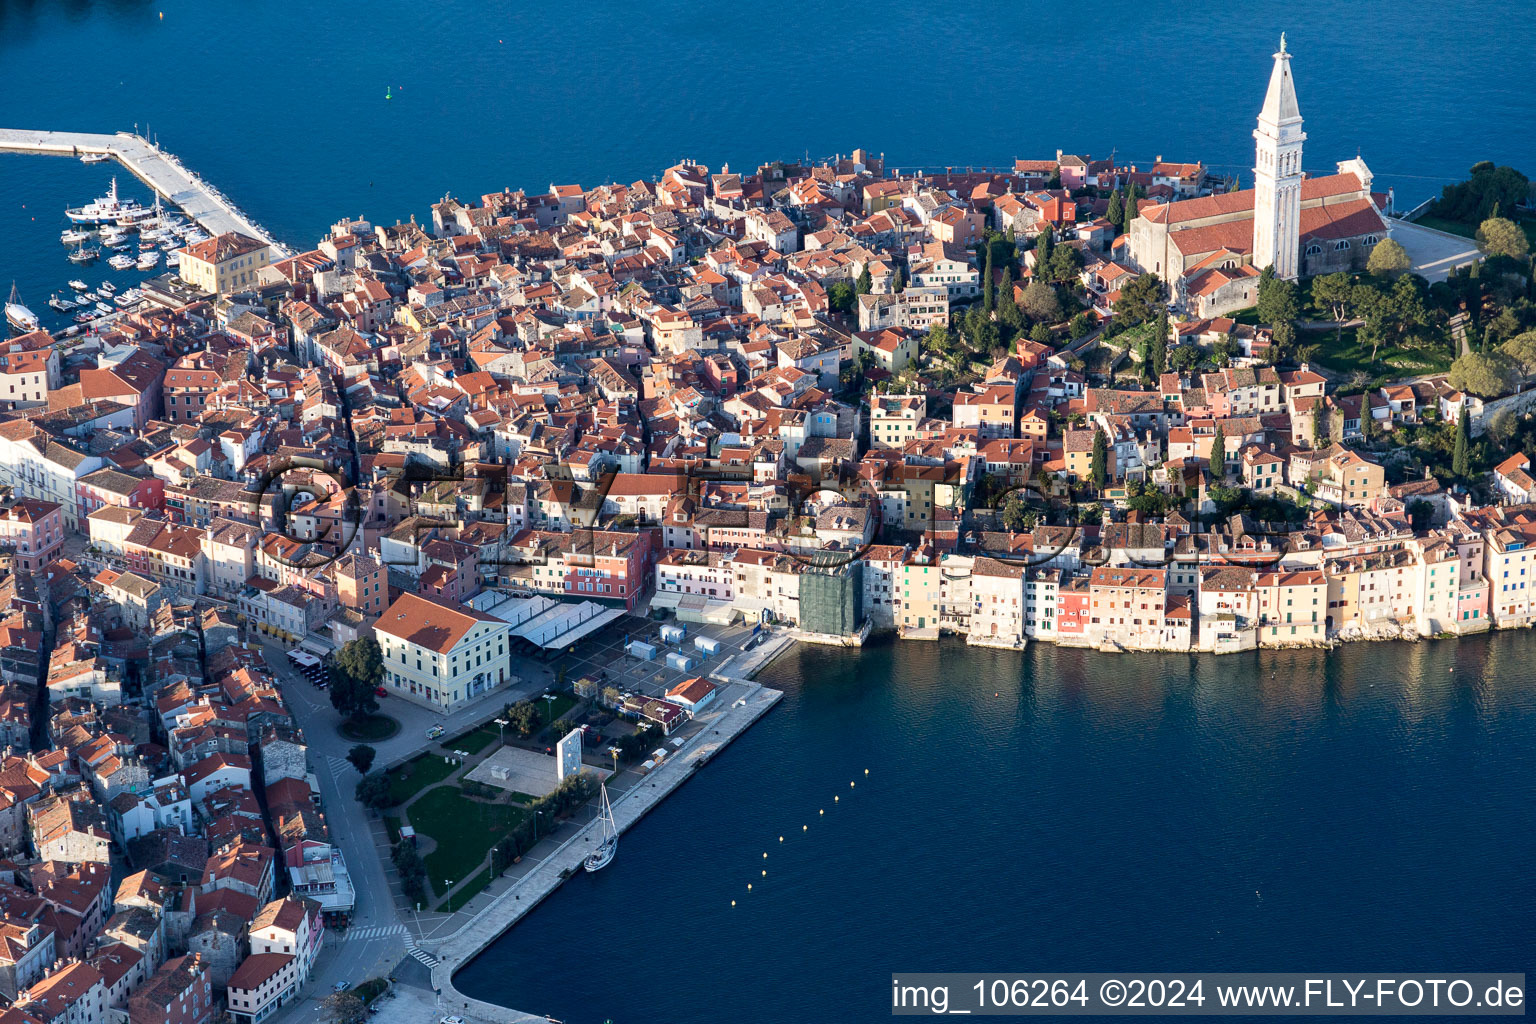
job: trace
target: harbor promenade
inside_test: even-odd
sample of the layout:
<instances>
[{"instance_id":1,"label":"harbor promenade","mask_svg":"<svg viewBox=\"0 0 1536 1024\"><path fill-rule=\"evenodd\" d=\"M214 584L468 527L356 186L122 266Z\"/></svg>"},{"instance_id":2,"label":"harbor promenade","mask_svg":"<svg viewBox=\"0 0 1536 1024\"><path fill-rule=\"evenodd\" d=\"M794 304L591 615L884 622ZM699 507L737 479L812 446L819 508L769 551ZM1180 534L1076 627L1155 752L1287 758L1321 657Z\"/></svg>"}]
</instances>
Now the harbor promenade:
<instances>
[{"instance_id":1,"label":"harbor promenade","mask_svg":"<svg viewBox=\"0 0 1536 1024\"><path fill-rule=\"evenodd\" d=\"M106 153L157 192L163 199L179 208L210 235L238 232L270 244L285 257L292 251L278 242L210 184L188 169L172 154L161 149L140 136L129 133L103 134L12 129L0 129L0 151L25 152L77 157L84 154Z\"/></svg>"},{"instance_id":2,"label":"harbor promenade","mask_svg":"<svg viewBox=\"0 0 1536 1024\"><path fill-rule=\"evenodd\" d=\"M569 875L583 870L583 859L596 848L599 824L590 822L494 898L467 923L447 936L420 941L419 946L434 953L438 962L432 967L432 985L438 992L438 1013L498 1024L529 1024L547 1021L547 1017L473 999L454 988L453 975L561 885ZM621 835L763 715L784 695L781 691L743 680L721 691L722 709L699 716L704 725L689 743L613 801L615 827ZM515 993L508 992L507 1002L517 1001Z\"/></svg>"}]
</instances>

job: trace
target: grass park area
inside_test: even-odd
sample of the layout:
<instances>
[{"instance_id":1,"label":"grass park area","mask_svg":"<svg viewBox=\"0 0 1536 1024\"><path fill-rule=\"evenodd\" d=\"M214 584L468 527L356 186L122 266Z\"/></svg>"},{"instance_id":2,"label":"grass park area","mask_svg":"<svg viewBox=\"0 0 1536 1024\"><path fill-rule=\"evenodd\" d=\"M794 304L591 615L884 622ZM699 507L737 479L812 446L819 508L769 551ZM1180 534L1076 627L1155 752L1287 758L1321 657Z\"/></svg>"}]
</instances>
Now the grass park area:
<instances>
[{"instance_id":1,"label":"grass park area","mask_svg":"<svg viewBox=\"0 0 1536 1024\"><path fill-rule=\"evenodd\" d=\"M388 772L391 802L396 805L403 803L423 789L445 779L458 768L459 764L445 761L441 755L424 754Z\"/></svg>"},{"instance_id":2,"label":"grass park area","mask_svg":"<svg viewBox=\"0 0 1536 1024\"><path fill-rule=\"evenodd\" d=\"M1377 378L1395 379L1407 375L1441 373L1449 370L1453 357L1449 348L1444 343L1434 342L1414 347L1381 347L1376 354L1376 362L1372 362L1371 345L1360 343L1357 328L1349 327L1342 330L1303 331L1299 335L1299 343L1304 346L1318 345L1314 361L1336 373L1348 375L1358 371L1367 374L1373 381Z\"/></svg>"},{"instance_id":3,"label":"grass park area","mask_svg":"<svg viewBox=\"0 0 1536 1024\"><path fill-rule=\"evenodd\" d=\"M524 808L503 803L487 803L470 799L456 787L443 787L424 795L409 808L408 816L418 835L431 836L436 842L436 848L422 857L432 890L443 893L445 879L460 883L482 865L492 847L529 814Z\"/></svg>"},{"instance_id":4,"label":"grass park area","mask_svg":"<svg viewBox=\"0 0 1536 1024\"><path fill-rule=\"evenodd\" d=\"M557 691L554 695L552 700L546 700L541 697L532 699L540 714L540 728L546 727L577 705L578 699L572 693L565 691Z\"/></svg>"},{"instance_id":5,"label":"grass park area","mask_svg":"<svg viewBox=\"0 0 1536 1024\"><path fill-rule=\"evenodd\" d=\"M486 867L464 883L455 883L450 896L438 909L451 912L459 910L473 897L486 887L491 879L490 869Z\"/></svg>"}]
</instances>

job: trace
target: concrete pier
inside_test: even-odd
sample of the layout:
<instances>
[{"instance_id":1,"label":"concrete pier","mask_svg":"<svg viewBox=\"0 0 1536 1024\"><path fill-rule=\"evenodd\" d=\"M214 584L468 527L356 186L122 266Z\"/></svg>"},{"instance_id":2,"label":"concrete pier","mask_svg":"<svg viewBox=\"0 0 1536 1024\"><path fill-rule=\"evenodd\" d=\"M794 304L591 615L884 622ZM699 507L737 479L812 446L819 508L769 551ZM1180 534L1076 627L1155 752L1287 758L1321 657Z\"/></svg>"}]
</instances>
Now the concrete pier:
<instances>
[{"instance_id":1,"label":"concrete pier","mask_svg":"<svg viewBox=\"0 0 1536 1024\"><path fill-rule=\"evenodd\" d=\"M284 256L293 254L236 207L214 187L184 167L174 155L162 150L142 137L129 133L103 134L6 129L0 129L0 151L27 152L77 157L88 153L106 153L212 235L238 232L268 243Z\"/></svg>"},{"instance_id":2,"label":"concrete pier","mask_svg":"<svg viewBox=\"0 0 1536 1024\"><path fill-rule=\"evenodd\" d=\"M547 1017L469 998L454 987L453 974L522 918L573 873L582 871L584 858L596 848L598 824L593 821L569 839L528 874L493 899L471 921L449 936L420 943L433 951L440 962L432 970L433 987L439 990L438 1011L472 1020L518 1024L547 1021ZM723 709L698 716L705 725L687 745L642 778L612 804L616 828L622 834L766 712L783 696L782 692L754 682L738 682L721 690ZM617 856L623 858L623 842Z\"/></svg>"}]
</instances>

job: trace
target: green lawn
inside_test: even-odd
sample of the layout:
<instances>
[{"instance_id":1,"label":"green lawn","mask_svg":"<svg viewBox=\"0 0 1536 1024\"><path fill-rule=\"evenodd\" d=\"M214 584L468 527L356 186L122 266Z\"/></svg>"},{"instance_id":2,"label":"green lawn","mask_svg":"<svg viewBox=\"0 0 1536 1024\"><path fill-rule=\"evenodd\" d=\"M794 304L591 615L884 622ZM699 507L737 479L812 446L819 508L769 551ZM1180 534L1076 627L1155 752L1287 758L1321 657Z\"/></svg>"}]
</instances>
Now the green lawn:
<instances>
[{"instance_id":1,"label":"green lawn","mask_svg":"<svg viewBox=\"0 0 1536 1024\"><path fill-rule=\"evenodd\" d=\"M466 882L454 884L451 895L439 908L440 910L455 911L461 908L474 896L484 889L491 879L489 868L485 868Z\"/></svg>"},{"instance_id":2,"label":"green lawn","mask_svg":"<svg viewBox=\"0 0 1536 1024\"><path fill-rule=\"evenodd\" d=\"M521 807L503 804L489 804L470 800L456 787L444 787L423 795L409 810L408 817L417 832L431 837L437 844L436 849L424 856L428 881L435 892L443 893L445 880L452 880L457 884L479 868L491 847L521 821L529 813Z\"/></svg>"},{"instance_id":3,"label":"green lawn","mask_svg":"<svg viewBox=\"0 0 1536 1024\"><path fill-rule=\"evenodd\" d=\"M1334 372L1346 374L1359 370L1373 377L1400 377L1406 374L1440 373L1449 370L1452 358L1449 348L1441 344L1414 348L1396 349L1380 348L1376 354L1376 362L1371 361L1371 347L1359 342L1357 328L1346 328L1341 331L1329 330L1300 332L1299 340L1302 345L1316 344L1320 347L1315 361Z\"/></svg>"},{"instance_id":4,"label":"green lawn","mask_svg":"<svg viewBox=\"0 0 1536 1024\"><path fill-rule=\"evenodd\" d=\"M493 724L488 724L468 732L450 741L445 741L444 745L452 749L461 749L472 755L479 753L488 746L495 743L498 738L498 727Z\"/></svg>"},{"instance_id":5,"label":"green lawn","mask_svg":"<svg viewBox=\"0 0 1536 1024\"><path fill-rule=\"evenodd\" d=\"M1422 215L1413 222L1429 228L1469 238L1474 238L1477 226L1428 215Z\"/></svg>"},{"instance_id":6,"label":"green lawn","mask_svg":"<svg viewBox=\"0 0 1536 1024\"><path fill-rule=\"evenodd\" d=\"M1429 215L1418 217L1415 223L1431 228L1475 240L1477 230L1479 225L1466 223ZM1536 219L1522 219L1517 222L1525 233L1532 249L1536 251Z\"/></svg>"},{"instance_id":7,"label":"green lawn","mask_svg":"<svg viewBox=\"0 0 1536 1024\"><path fill-rule=\"evenodd\" d=\"M403 803L424 788L448 778L460 765L452 763L446 763L441 755L424 754L388 773L391 801L397 805Z\"/></svg>"},{"instance_id":8,"label":"green lawn","mask_svg":"<svg viewBox=\"0 0 1536 1024\"><path fill-rule=\"evenodd\" d=\"M558 719L578 703L578 699L572 694L566 691L557 691L552 700L546 700L541 696L534 698L533 702L540 712L541 727L545 726ZM546 718L546 707L549 711Z\"/></svg>"}]
</instances>

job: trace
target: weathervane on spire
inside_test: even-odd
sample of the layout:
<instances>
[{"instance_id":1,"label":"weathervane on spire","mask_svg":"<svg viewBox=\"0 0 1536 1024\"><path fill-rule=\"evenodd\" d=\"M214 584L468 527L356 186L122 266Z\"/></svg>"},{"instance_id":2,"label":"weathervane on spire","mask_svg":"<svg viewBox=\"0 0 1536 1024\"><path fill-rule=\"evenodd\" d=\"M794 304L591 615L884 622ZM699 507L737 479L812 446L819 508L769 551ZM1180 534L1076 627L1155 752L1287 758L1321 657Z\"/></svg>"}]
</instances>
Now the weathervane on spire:
<instances>
[{"instance_id":1,"label":"weathervane on spire","mask_svg":"<svg viewBox=\"0 0 1536 1024\"><path fill-rule=\"evenodd\" d=\"M1280 42L1279 52L1283 54L1286 53L1285 33L1282 31Z\"/></svg>"}]
</instances>

